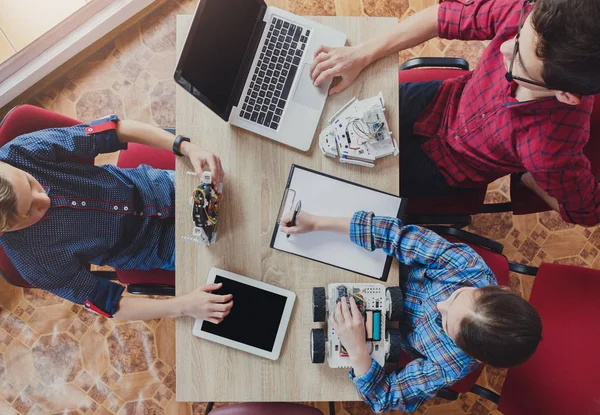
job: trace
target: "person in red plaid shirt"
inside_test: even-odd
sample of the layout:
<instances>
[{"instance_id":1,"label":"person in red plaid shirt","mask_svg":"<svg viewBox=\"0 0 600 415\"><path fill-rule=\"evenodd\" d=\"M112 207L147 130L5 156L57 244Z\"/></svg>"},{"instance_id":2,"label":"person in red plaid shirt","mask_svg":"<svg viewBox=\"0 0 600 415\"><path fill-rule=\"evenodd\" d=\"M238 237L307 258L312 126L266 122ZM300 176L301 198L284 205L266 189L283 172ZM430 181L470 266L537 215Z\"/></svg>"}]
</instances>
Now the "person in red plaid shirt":
<instances>
[{"instance_id":1,"label":"person in red plaid shirt","mask_svg":"<svg viewBox=\"0 0 600 415\"><path fill-rule=\"evenodd\" d=\"M401 195L407 197L452 194L483 186L509 173L523 172L522 183L534 191L567 221L584 225L600 224L600 188L582 151L590 137L590 120L595 94L600 93L600 2L596 0L539 0L535 2L519 0L449 0L430 7L405 19L390 33L355 46L340 48L319 47L310 73L316 86L330 78L341 77L341 81L330 90L331 94L345 90L365 67L382 57L414 46L438 36L448 39L491 40L475 69L469 74L441 82L412 83L400 85Z\"/></svg>"}]
</instances>

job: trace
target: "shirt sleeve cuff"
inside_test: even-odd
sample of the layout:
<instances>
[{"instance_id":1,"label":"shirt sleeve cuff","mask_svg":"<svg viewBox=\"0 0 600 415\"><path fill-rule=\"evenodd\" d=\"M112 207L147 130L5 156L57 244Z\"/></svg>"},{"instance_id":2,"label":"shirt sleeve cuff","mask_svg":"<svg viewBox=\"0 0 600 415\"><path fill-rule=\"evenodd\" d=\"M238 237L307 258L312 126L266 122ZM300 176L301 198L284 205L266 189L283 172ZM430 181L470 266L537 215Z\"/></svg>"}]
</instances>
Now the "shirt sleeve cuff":
<instances>
[{"instance_id":1,"label":"shirt sleeve cuff","mask_svg":"<svg viewBox=\"0 0 600 415\"><path fill-rule=\"evenodd\" d=\"M370 368L368 372L359 377L355 377L353 368L350 372L349 376L351 380L355 383L355 385L362 395L370 395L373 389L379 384L380 384L382 379L385 375L384 369L382 367L378 362L372 359L372 363Z\"/></svg>"},{"instance_id":2,"label":"shirt sleeve cuff","mask_svg":"<svg viewBox=\"0 0 600 415\"><path fill-rule=\"evenodd\" d=\"M92 295L85 303L86 308L91 311L109 318L117 311L118 304L124 291L124 287L113 282L98 277L96 287Z\"/></svg>"},{"instance_id":3,"label":"shirt sleeve cuff","mask_svg":"<svg viewBox=\"0 0 600 415\"><path fill-rule=\"evenodd\" d=\"M358 211L353 215L350 226L350 238L353 243L370 251L374 250L372 234L372 226L371 224L374 214L371 212Z\"/></svg>"},{"instance_id":4,"label":"shirt sleeve cuff","mask_svg":"<svg viewBox=\"0 0 600 415\"><path fill-rule=\"evenodd\" d=\"M116 133L116 126L120 119L115 115L111 115L106 117L96 120L89 124L85 129L87 135L93 134L96 142L96 146L99 153L110 153L121 150L127 150L127 143L121 143Z\"/></svg>"},{"instance_id":5,"label":"shirt sleeve cuff","mask_svg":"<svg viewBox=\"0 0 600 415\"><path fill-rule=\"evenodd\" d=\"M389 248L390 243L392 243L395 235L399 233L402 226L402 221L396 218L381 216L375 216L370 212L358 211L353 216L350 227L350 237L352 242L370 251L382 248Z\"/></svg>"}]
</instances>

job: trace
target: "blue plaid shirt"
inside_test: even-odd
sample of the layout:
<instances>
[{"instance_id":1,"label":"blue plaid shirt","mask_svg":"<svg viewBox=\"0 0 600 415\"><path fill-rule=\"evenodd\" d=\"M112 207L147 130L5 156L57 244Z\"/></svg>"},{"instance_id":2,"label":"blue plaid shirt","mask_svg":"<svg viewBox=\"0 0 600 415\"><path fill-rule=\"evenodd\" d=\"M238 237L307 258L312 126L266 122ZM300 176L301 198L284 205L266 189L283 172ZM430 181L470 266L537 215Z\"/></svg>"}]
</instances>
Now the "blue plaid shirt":
<instances>
[{"instance_id":1,"label":"blue plaid shirt","mask_svg":"<svg viewBox=\"0 0 600 415\"><path fill-rule=\"evenodd\" d=\"M42 219L33 225L18 231L4 233L0 238L0 244L22 277L34 286L48 291L78 304L90 303L111 316L116 310L124 287L89 273L89 264L106 265L121 269L157 269L172 259L175 245L174 224L174 185L167 172L144 165L134 169L124 169L111 165L97 166L81 162L86 159L90 163L100 153L108 153L127 148L127 144L120 142L114 129L118 117L112 116L95 122L66 128L47 129L17 137L0 149L0 160L34 176L46 190L51 200L50 207Z\"/></svg>"},{"instance_id":2,"label":"blue plaid shirt","mask_svg":"<svg viewBox=\"0 0 600 415\"><path fill-rule=\"evenodd\" d=\"M444 300L460 287L479 287L497 284L495 277L479 255L466 245L451 243L429 230L413 225L404 226L399 219L384 217L375 217L372 213L356 212L351 222L350 237L353 242L367 250L382 249L386 254L396 256L402 264L409 266L408 276L400 283L404 296L405 316L399 327L402 333L403 348L410 356L418 356L397 373L386 374L381 366L374 360L368 373L356 378L350 373L361 398L368 403L375 412L385 412L393 410L414 411L425 401L435 396L437 391L456 382L478 367L478 362L465 354L443 330L441 316L435 304Z\"/></svg>"}]
</instances>

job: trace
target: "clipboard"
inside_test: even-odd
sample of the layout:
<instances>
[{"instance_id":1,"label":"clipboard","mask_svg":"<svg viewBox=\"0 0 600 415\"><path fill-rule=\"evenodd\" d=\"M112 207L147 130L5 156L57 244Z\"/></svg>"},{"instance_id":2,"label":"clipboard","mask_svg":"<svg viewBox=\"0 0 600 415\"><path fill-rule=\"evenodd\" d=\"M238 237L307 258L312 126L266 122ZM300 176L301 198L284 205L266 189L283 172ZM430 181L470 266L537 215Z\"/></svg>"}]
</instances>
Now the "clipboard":
<instances>
[{"instance_id":1,"label":"clipboard","mask_svg":"<svg viewBox=\"0 0 600 415\"><path fill-rule=\"evenodd\" d=\"M406 200L394 195L304 167L292 163L270 243L271 248L383 281L387 280L393 257L387 255L381 250L369 251L353 243L349 236L330 232L312 232L308 234L293 235L289 238L279 230L279 218L300 200L302 201L302 210L317 215L351 217L357 210L372 211L378 216L388 216L400 218L404 215L407 204Z\"/></svg>"}]
</instances>

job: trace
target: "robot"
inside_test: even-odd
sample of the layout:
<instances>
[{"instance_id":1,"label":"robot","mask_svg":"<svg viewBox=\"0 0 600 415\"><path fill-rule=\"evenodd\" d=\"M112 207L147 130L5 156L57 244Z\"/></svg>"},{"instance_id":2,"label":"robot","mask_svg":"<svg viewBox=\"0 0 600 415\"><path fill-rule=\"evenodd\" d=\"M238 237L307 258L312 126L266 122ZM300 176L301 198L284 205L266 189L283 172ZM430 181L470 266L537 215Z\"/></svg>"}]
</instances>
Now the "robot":
<instances>
[{"instance_id":1,"label":"robot","mask_svg":"<svg viewBox=\"0 0 600 415\"><path fill-rule=\"evenodd\" d=\"M383 366L386 362L396 362L401 353L401 335L398 329L386 328L386 319L390 321L400 321L403 315L403 296L399 287L389 287L376 283L353 283L349 284L329 284L327 288L327 297L325 287L313 287L313 322L327 322L329 318L329 313L333 312L338 302L347 297L353 296L365 322L366 337L370 356ZM311 329L311 362L316 363L324 363L326 356L330 368L350 368L351 364L346 350L338 338L334 329L330 325L327 329L323 328Z\"/></svg>"},{"instance_id":2,"label":"robot","mask_svg":"<svg viewBox=\"0 0 600 415\"><path fill-rule=\"evenodd\" d=\"M222 184L217 191L212 184L212 174L204 171L201 184L195 188L190 199L190 205L192 208L192 216L193 228L191 237L183 237L184 240L194 242L201 245L210 245L215 244L218 225L219 215L219 206L221 199ZM192 171L191 174L196 175Z\"/></svg>"},{"instance_id":3,"label":"robot","mask_svg":"<svg viewBox=\"0 0 600 415\"><path fill-rule=\"evenodd\" d=\"M333 158L339 156L339 162L369 167L373 167L376 159L390 155L398 156L399 152L397 142L393 138L384 113L385 109L383 96L381 92L377 96L362 100L353 99L349 102L329 120L330 125L322 131L319 137L319 146L324 155Z\"/></svg>"}]
</instances>

